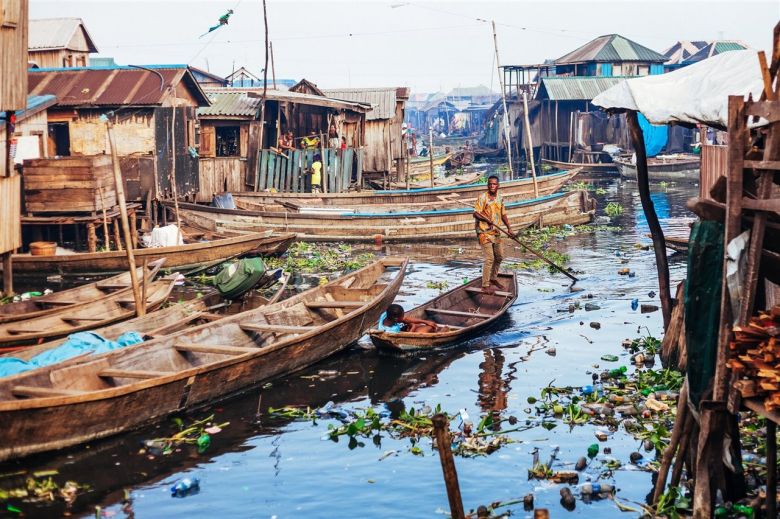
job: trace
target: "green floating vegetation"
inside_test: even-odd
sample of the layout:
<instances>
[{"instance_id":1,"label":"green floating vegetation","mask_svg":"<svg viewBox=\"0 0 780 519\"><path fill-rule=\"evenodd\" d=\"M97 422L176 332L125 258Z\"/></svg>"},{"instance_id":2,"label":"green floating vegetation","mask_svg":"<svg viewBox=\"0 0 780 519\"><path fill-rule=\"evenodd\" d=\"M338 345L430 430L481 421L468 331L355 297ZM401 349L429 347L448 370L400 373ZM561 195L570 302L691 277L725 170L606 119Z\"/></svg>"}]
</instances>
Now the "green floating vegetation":
<instances>
[{"instance_id":1,"label":"green floating vegetation","mask_svg":"<svg viewBox=\"0 0 780 519\"><path fill-rule=\"evenodd\" d=\"M573 191L582 190L592 192L598 195L603 195L608 192L603 188L583 181L577 181L569 184L564 187L564 191Z\"/></svg>"},{"instance_id":2,"label":"green floating vegetation","mask_svg":"<svg viewBox=\"0 0 780 519\"><path fill-rule=\"evenodd\" d=\"M80 491L87 490L91 487L69 480L59 485L54 476L58 475L58 471L53 470L30 472L24 471L0 475L0 482L7 480L11 482L9 486L0 487L0 502L5 502L11 499L32 503L39 502L52 502L60 499L69 504L73 502ZM9 512L22 513L22 511L8 504L6 508ZM21 485L15 482L24 477L24 481Z\"/></svg>"},{"instance_id":3,"label":"green floating vegetation","mask_svg":"<svg viewBox=\"0 0 780 519\"><path fill-rule=\"evenodd\" d=\"M173 423L178 427L179 431L169 437L157 438L145 441L145 448L140 452L143 454L159 452L164 455L170 455L177 448L183 445L189 444L197 447L198 453L202 454L210 447L212 436L220 432L229 425L229 422L218 424L213 423L214 416L213 414L203 419L196 421L189 425L185 425L182 419L177 417L173 418Z\"/></svg>"},{"instance_id":4,"label":"green floating vegetation","mask_svg":"<svg viewBox=\"0 0 780 519\"><path fill-rule=\"evenodd\" d=\"M620 203L614 202L609 202L605 208L605 213L611 218L615 218L623 213L623 207Z\"/></svg>"},{"instance_id":5,"label":"green floating vegetation","mask_svg":"<svg viewBox=\"0 0 780 519\"><path fill-rule=\"evenodd\" d=\"M270 269L282 268L288 272L310 273L348 271L356 270L368 264L374 260L374 254L368 253L353 254L352 247L346 244L338 244L334 246L330 244L318 244L303 242L295 242L289 248L286 254L281 258L268 257L264 259L266 266Z\"/></svg>"},{"instance_id":6,"label":"green floating vegetation","mask_svg":"<svg viewBox=\"0 0 780 519\"><path fill-rule=\"evenodd\" d=\"M449 287L448 283L445 279L441 281L428 281L426 284L426 288L432 289L445 290Z\"/></svg>"}]
</instances>

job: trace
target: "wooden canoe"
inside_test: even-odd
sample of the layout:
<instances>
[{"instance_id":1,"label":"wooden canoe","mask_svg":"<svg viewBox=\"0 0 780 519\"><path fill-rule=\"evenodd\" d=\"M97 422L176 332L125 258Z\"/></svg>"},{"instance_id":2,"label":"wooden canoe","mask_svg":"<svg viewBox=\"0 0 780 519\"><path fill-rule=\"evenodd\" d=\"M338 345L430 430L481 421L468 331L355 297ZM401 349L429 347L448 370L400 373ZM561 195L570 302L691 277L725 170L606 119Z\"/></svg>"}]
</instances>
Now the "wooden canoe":
<instances>
[{"instance_id":1,"label":"wooden canoe","mask_svg":"<svg viewBox=\"0 0 780 519\"><path fill-rule=\"evenodd\" d=\"M409 317L430 320L448 328L444 331L433 333L418 333L406 332L394 333L373 329L369 332L371 340L378 349L395 352L403 352L434 348L454 343L482 332L497 321L517 299L517 283L515 273L498 275L501 288L491 295L481 292L481 277L445 293L426 303L406 312Z\"/></svg>"},{"instance_id":2,"label":"wooden canoe","mask_svg":"<svg viewBox=\"0 0 780 519\"><path fill-rule=\"evenodd\" d=\"M130 275L128 271L116 276L96 282L22 301L0 305L0 323L12 322L37 317L89 301L93 301L112 293L129 292L132 288L130 282ZM157 260L148 264L148 268L156 275L165 260ZM137 267L137 278L141 279L143 267Z\"/></svg>"},{"instance_id":3,"label":"wooden canoe","mask_svg":"<svg viewBox=\"0 0 780 519\"><path fill-rule=\"evenodd\" d=\"M42 339L61 337L128 319L135 315L135 302L132 292L127 291L103 296L99 299L85 302L41 316L21 321L0 324L0 347L15 347L36 342ZM176 279L172 277L155 281L147 280L146 293L146 311L151 312L158 308L168 299Z\"/></svg>"},{"instance_id":4,"label":"wooden canoe","mask_svg":"<svg viewBox=\"0 0 780 519\"><path fill-rule=\"evenodd\" d=\"M123 432L160 419L173 412L197 407L231 395L247 387L296 371L344 349L361 337L395 298L402 283L407 262L405 258L386 257L353 273L275 304L224 318L214 323L204 324L158 339L98 355L74 359L55 365L0 379L0 421L3 425L3 441L0 445L0 461L70 446Z\"/></svg>"},{"instance_id":5,"label":"wooden canoe","mask_svg":"<svg viewBox=\"0 0 780 519\"><path fill-rule=\"evenodd\" d=\"M648 175L650 180L691 181L698 181L700 177L700 166L701 160L700 156L692 154L675 154L677 155L660 156L648 158ZM630 159L616 158L615 162L619 167L621 177L632 180L637 180L637 170L636 165L632 163Z\"/></svg>"},{"instance_id":6,"label":"wooden canoe","mask_svg":"<svg viewBox=\"0 0 780 519\"><path fill-rule=\"evenodd\" d=\"M430 175L430 157L417 157L409 159L409 172L410 176L417 176L426 174ZM435 167L443 165L449 161L452 155L453 154L445 154L443 155L436 155L433 159L433 166Z\"/></svg>"},{"instance_id":7,"label":"wooden canoe","mask_svg":"<svg viewBox=\"0 0 780 519\"><path fill-rule=\"evenodd\" d=\"M557 161L546 159L542 159L542 163L553 167L560 170L566 170L579 169L582 175L586 175L592 177L596 176L611 177L615 177L619 176L619 169L617 164L613 163L576 163Z\"/></svg>"},{"instance_id":8,"label":"wooden canoe","mask_svg":"<svg viewBox=\"0 0 780 519\"><path fill-rule=\"evenodd\" d=\"M251 253L265 255L279 254L285 251L295 238L294 234L287 233L274 235L266 232L253 232L248 234L207 242L200 242L176 246L134 249L136 263L141 263L145 260L152 261L166 257L165 269L185 270L193 268L205 263L214 262ZM106 252L82 253L52 256L12 255L13 269L15 274L31 275L44 274L76 275L103 274L120 272L128 268L126 253L122 251L110 251Z\"/></svg>"},{"instance_id":9,"label":"wooden canoe","mask_svg":"<svg viewBox=\"0 0 780 519\"><path fill-rule=\"evenodd\" d=\"M280 202L285 202L300 205L309 204L319 206L379 205L390 206L403 204L440 202L444 198L473 200L485 190L485 184L467 184L469 185L447 186L410 190L401 189L395 190L365 190L357 192L315 194L316 193L289 193L249 192L233 193L233 197L236 202L243 201L268 205ZM556 192L567 182L574 178L580 170L574 170L557 172L538 176L537 181L540 196ZM501 193L505 200L515 200L534 197L533 179L529 178L501 182Z\"/></svg>"},{"instance_id":10,"label":"wooden canoe","mask_svg":"<svg viewBox=\"0 0 780 519\"><path fill-rule=\"evenodd\" d=\"M450 203L450 208L412 211L401 210L389 211L373 207L366 211L347 208L341 212L335 208L325 211L294 213L223 209L187 203L179 203L179 211L182 218L217 231L235 229L251 230L270 229L280 232L295 232L299 239L307 241L375 241L377 234L386 242L437 241L455 238L474 238L473 202ZM595 208L595 203L585 192L573 191L565 193L548 195L536 199L515 201L506 203L507 213L514 229L518 230L531 225L575 225L590 222Z\"/></svg>"},{"instance_id":11,"label":"wooden canoe","mask_svg":"<svg viewBox=\"0 0 780 519\"><path fill-rule=\"evenodd\" d=\"M227 316L227 312L236 313L275 303L280 299L286 289L290 278L289 274L285 274L283 278L278 282L278 286L273 295L267 299L261 296L252 299L247 307L243 300L227 306L216 293L192 300L174 303L166 308L151 312L141 317L137 317L107 326L90 330L109 340L115 340L124 333L133 331L139 333L149 340L171 334L193 326L215 321ZM62 338L27 347L18 351L4 354L0 356L11 356L27 361L39 354L62 345L68 338Z\"/></svg>"}]
</instances>

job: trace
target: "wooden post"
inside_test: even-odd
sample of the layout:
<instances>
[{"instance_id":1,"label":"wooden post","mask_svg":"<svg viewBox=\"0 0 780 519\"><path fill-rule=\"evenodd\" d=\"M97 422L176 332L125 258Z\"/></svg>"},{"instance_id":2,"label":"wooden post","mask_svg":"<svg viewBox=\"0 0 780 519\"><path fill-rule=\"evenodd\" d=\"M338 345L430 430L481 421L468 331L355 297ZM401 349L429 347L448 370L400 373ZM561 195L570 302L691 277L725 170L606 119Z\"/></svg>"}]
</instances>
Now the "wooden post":
<instances>
[{"instance_id":1,"label":"wooden post","mask_svg":"<svg viewBox=\"0 0 780 519\"><path fill-rule=\"evenodd\" d=\"M177 103L175 91L171 85L170 89L173 105L172 112L170 138L171 140L171 145L169 150L171 154L171 176L170 180L172 189L172 193L174 204L176 223L178 229L177 234L177 244L178 242L178 236L181 236L181 224L179 215L179 211L177 189L176 164L175 124ZM128 249L133 246L128 245ZM128 241L127 243L133 243Z\"/></svg>"},{"instance_id":2,"label":"wooden post","mask_svg":"<svg viewBox=\"0 0 780 519\"><path fill-rule=\"evenodd\" d=\"M637 178L638 188L644 214L648 223L653 243L659 282L659 295L662 307L664 330L668 327L671 315L672 306L669 282L669 270L664 235L657 216L650 194L646 152L643 137L643 133L639 125L637 112L628 110L626 117L636 155Z\"/></svg>"},{"instance_id":3,"label":"wooden post","mask_svg":"<svg viewBox=\"0 0 780 519\"><path fill-rule=\"evenodd\" d=\"M3 292L5 296L10 296L14 294L13 286L12 257L13 251L9 251L9 252L2 254L2 258L3 272Z\"/></svg>"},{"instance_id":4,"label":"wooden post","mask_svg":"<svg viewBox=\"0 0 780 519\"><path fill-rule=\"evenodd\" d=\"M259 150L263 150L263 146L265 119L265 109L267 94L267 78L269 55L269 49L268 28L266 4L266 0L262 1L263 12L265 41L265 59L263 73L263 92L261 97L260 110ZM258 160L258 167L253 188L254 191L258 191L259 187L259 171L260 165Z\"/></svg>"},{"instance_id":5,"label":"wooden post","mask_svg":"<svg viewBox=\"0 0 780 519\"><path fill-rule=\"evenodd\" d=\"M273 89L277 89L275 75L274 56L272 43L273 42L269 41L270 58L271 62L272 78ZM277 140L278 138L278 132L277 134Z\"/></svg>"},{"instance_id":6,"label":"wooden post","mask_svg":"<svg viewBox=\"0 0 780 519\"><path fill-rule=\"evenodd\" d=\"M530 154L530 160L534 191L534 195L537 199L539 196L539 192L536 175L533 147L533 143L528 112L527 94L523 91L524 122L525 121L526 134L528 142L528 147Z\"/></svg>"},{"instance_id":7,"label":"wooden post","mask_svg":"<svg viewBox=\"0 0 780 519\"><path fill-rule=\"evenodd\" d=\"M120 224L118 218L114 218L112 224L113 235L116 247L118 251L124 251L124 249L120 235Z\"/></svg>"},{"instance_id":8,"label":"wooden post","mask_svg":"<svg viewBox=\"0 0 780 519\"><path fill-rule=\"evenodd\" d=\"M453 458L451 447L451 440L447 417L440 413L433 416L432 420L434 428L435 439L437 444L450 506L451 516L454 519L465 519L462 501L455 464Z\"/></svg>"},{"instance_id":9,"label":"wooden post","mask_svg":"<svg viewBox=\"0 0 780 519\"><path fill-rule=\"evenodd\" d=\"M767 472L766 487L767 485L766 513L765 517L769 518L776 517L777 473L777 464L776 425L773 420L767 418L766 423L767 466L766 465Z\"/></svg>"},{"instance_id":10,"label":"wooden post","mask_svg":"<svg viewBox=\"0 0 780 519\"><path fill-rule=\"evenodd\" d=\"M131 243L131 236L129 224L123 182L116 149L115 137L113 131L113 126L110 119L106 118L106 122L114 174L115 186L120 212L121 220L124 236L126 243ZM139 317L145 315L145 305L141 298L140 288L138 283L136 266L133 249L129 246L126 250L133 293L136 306L136 315Z\"/></svg>"},{"instance_id":11,"label":"wooden post","mask_svg":"<svg viewBox=\"0 0 780 519\"><path fill-rule=\"evenodd\" d=\"M429 129L429 158L430 180L430 187L434 187L434 177L433 154L433 130L431 126Z\"/></svg>"},{"instance_id":12,"label":"wooden post","mask_svg":"<svg viewBox=\"0 0 780 519\"><path fill-rule=\"evenodd\" d=\"M91 221L86 223L87 233L87 248L88 252L92 253L97 251L97 236L95 228L95 223Z\"/></svg>"},{"instance_id":13,"label":"wooden post","mask_svg":"<svg viewBox=\"0 0 780 519\"><path fill-rule=\"evenodd\" d=\"M99 186L99 191L101 202L103 226L103 231L106 251L110 251L110 240L108 228L107 214L105 204L104 191L102 186Z\"/></svg>"},{"instance_id":14,"label":"wooden post","mask_svg":"<svg viewBox=\"0 0 780 519\"><path fill-rule=\"evenodd\" d=\"M501 90L503 110L503 119L507 153L507 157L510 174L510 178L514 178L513 169L510 134L508 110L507 105L504 80L502 76L500 63L495 22L491 20L493 35L495 56L498 78L501 84Z\"/></svg>"},{"instance_id":15,"label":"wooden post","mask_svg":"<svg viewBox=\"0 0 780 519\"><path fill-rule=\"evenodd\" d=\"M556 160L561 161L560 154L561 156L560 149L559 126L558 121L558 102L556 99L555 104L555 117L554 126L555 130L556 148Z\"/></svg>"},{"instance_id":16,"label":"wooden post","mask_svg":"<svg viewBox=\"0 0 780 519\"><path fill-rule=\"evenodd\" d=\"M143 261L142 289L141 292L144 309L147 303L147 295L148 291L147 286L148 258L144 256Z\"/></svg>"},{"instance_id":17,"label":"wooden post","mask_svg":"<svg viewBox=\"0 0 780 519\"><path fill-rule=\"evenodd\" d=\"M137 224L136 212L134 208L129 211L129 217L131 237L131 243L127 244L128 248L134 248L138 247ZM181 234L181 229L179 231Z\"/></svg>"},{"instance_id":18,"label":"wooden post","mask_svg":"<svg viewBox=\"0 0 780 519\"><path fill-rule=\"evenodd\" d=\"M574 124L575 112L571 112L570 115L569 141L569 153L568 162L571 163L573 159L574 136L575 132Z\"/></svg>"}]
</instances>

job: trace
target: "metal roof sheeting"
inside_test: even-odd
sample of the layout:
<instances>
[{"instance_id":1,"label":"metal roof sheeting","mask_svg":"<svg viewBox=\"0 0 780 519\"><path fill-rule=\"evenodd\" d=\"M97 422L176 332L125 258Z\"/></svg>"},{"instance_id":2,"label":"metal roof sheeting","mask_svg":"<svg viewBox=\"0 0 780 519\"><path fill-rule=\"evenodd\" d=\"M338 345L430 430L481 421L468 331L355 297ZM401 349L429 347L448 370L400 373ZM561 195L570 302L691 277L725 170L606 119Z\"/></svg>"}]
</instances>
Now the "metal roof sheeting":
<instances>
[{"instance_id":1,"label":"metal roof sheeting","mask_svg":"<svg viewBox=\"0 0 780 519\"><path fill-rule=\"evenodd\" d=\"M225 92L211 90L206 92L212 104L208 107L198 108L198 117L225 117L223 116L254 118L257 114L261 99L248 97L246 92L229 91Z\"/></svg>"},{"instance_id":2,"label":"metal roof sheeting","mask_svg":"<svg viewBox=\"0 0 780 519\"><path fill-rule=\"evenodd\" d=\"M397 88L392 87L388 88L360 88L326 89L321 90L327 97L366 104L372 106L372 110L366 114L366 120L391 119L395 117L396 111Z\"/></svg>"},{"instance_id":3,"label":"metal roof sheeting","mask_svg":"<svg viewBox=\"0 0 780 519\"><path fill-rule=\"evenodd\" d=\"M266 89L266 98L270 101L287 102L324 107L340 110L350 110L355 112L366 113L371 107L370 105L353 102L314 95L295 92L287 90L282 90ZM259 104L264 89L258 87L246 88L232 88L220 88L206 89L205 91L209 96L213 93L234 93L242 95L249 99L256 99Z\"/></svg>"},{"instance_id":4,"label":"metal roof sheeting","mask_svg":"<svg viewBox=\"0 0 780 519\"><path fill-rule=\"evenodd\" d=\"M617 34L611 34L598 37L575 50L554 61L556 65L560 65L590 62L611 62L634 61L664 63L668 57Z\"/></svg>"},{"instance_id":5,"label":"metal roof sheeting","mask_svg":"<svg viewBox=\"0 0 780 519\"><path fill-rule=\"evenodd\" d=\"M537 94L537 99L547 99L557 101L590 100L599 94L626 79L622 77L555 77L553 78L542 78L541 83L542 85Z\"/></svg>"},{"instance_id":6,"label":"metal roof sheeting","mask_svg":"<svg viewBox=\"0 0 780 519\"><path fill-rule=\"evenodd\" d=\"M722 53L732 51L745 50L749 48L746 44L738 41L718 40L708 42L707 45L691 56L682 61L682 65L689 65Z\"/></svg>"},{"instance_id":7,"label":"metal roof sheeting","mask_svg":"<svg viewBox=\"0 0 780 519\"><path fill-rule=\"evenodd\" d=\"M80 18L49 18L47 19L30 19L29 24L28 49L33 50L43 50L66 49L81 51L87 51L93 53L98 51L92 39ZM71 48L69 46L77 30L82 30L84 38L86 42L87 48Z\"/></svg>"},{"instance_id":8,"label":"metal roof sheeting","mask_svg":"<svg viewBox=\"0 0 780 519\"><path fill-rule=\"evenodd\" d=\"M29 91L30 95L53 95L57 97L57 105L73 107L80 106L161 106L169 94L169 87L184 82L188 87L199 106L209 106L209 100L186 66L158 66L146 66L152 70L147 70L130 67L87 67L52 69L32 69L28 71Z\"/></svg>"},{"instance_id":9,"label":"metal roof sheeting","mask_svg":"<svg viewBox=\"0 0 780 519\"><path fill-rule=\"evenodd\" d=\"M51 95L31 96L33 95L27 97L27 104L25 110L16 111L15 114L17 122L21 122L26 119L48 108L56 103L56 97ZM0 119L6 119L6 112L0 112Z\"/></svg>"}]
</instances>

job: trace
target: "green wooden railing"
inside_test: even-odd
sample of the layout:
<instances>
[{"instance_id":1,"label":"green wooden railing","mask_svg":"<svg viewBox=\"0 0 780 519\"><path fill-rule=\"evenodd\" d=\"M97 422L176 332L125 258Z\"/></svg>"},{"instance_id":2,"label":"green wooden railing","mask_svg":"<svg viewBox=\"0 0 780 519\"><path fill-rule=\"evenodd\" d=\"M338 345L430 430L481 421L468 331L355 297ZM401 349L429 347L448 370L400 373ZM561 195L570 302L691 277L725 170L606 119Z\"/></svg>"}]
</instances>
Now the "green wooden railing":
<instances>
[{"instance_id":1,"label":"green wooden railing","mask_svg":"<svg viewBox=\"0 0 780 519\"><path fill-rule=\"evenodd\" d=\"M303 192L310 191L310 169L314 159L314 155L318 153L322 155L322 192L344 192L348 190L353 180L362 178L363 158L363 149L349 148L345 150L325 149L288 151L286 156L270 150L260 150L254 180L258 190L274 189L280 192Z\"/></svg>"}]
</instances>

